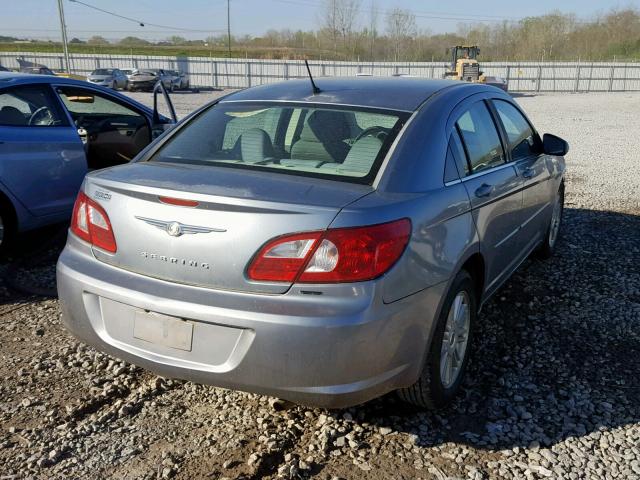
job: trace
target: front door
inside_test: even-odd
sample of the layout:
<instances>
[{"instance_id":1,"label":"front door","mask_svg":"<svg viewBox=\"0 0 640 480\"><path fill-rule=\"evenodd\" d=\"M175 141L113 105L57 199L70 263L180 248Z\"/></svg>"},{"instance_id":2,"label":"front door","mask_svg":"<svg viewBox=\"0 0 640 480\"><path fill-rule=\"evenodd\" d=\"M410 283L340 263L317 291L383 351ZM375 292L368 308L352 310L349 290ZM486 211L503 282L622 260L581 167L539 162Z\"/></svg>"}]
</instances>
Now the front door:
<instances>
[{"instance_id":1,"label":"front door","mask_svg":"<svg viewBox=\"0 0 640 480\"><path fill-rule=\"evenodd\" d=\"M87 169L87 164L83 146L74 126L70 125L67 118L48 85L26 85L0 89L0 180L9 191L33 214L39 216L70 212Z\"/></svg>"},{"instance_id":2,"label":"front door","mask_svg":"<svg viewBox=\"0 0 640 480\"><path fill-rule=\"evenodd\" d=\"M543 153L540 139L522 113L513 105L505 100L494 99L493 103L506 135L510 156L523 180L522 237L527 241L525 248L530 249L539 243L548 226L552 208L550 199L555 198L549 190L552 184L548 181L551 177L551 171L547 163L547 156Z\"/></svg>"}]
</instances>

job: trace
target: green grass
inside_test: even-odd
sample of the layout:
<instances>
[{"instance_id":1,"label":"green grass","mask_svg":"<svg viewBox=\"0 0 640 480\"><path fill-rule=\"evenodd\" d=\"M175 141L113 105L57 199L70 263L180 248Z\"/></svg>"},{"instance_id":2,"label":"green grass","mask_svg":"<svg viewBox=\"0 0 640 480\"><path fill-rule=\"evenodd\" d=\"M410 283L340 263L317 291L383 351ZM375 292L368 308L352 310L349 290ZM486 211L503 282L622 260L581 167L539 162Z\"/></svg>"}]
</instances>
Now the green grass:
<instances>
[{"instance_id":1,"label":"green grass","mask_svg":"<svg viewBox=\"0 0 640 480\"><path fill-rule=\"evenodd\" d=\"M114 45L103 45L69 44L70 53L95 54L131 55L162 56L222 57L228 57L228 52L226 48L221 46L208 47L200 46L168 46L146 45L129 47ZM319 58L322 52L301 50L303 49L253 47L241 48L232 48L231 58L270 58L279 59L283 58L296 59L307 58L312 59ZM0 52L30 52L63 54L62 43L48 42L39 42L37 43L0 43ZM323 58L327 57L326 53Z\"/></svg>"}]
</instances>

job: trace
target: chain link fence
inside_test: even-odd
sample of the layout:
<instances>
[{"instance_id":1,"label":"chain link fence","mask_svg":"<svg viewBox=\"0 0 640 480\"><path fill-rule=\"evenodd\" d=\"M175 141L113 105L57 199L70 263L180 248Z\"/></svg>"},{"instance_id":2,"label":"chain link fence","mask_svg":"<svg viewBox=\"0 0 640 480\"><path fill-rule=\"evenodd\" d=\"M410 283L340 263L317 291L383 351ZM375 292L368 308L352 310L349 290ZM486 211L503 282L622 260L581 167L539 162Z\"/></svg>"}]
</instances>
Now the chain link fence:
<instances>
[{"instance_id":1,"label":"chain link fence","mask_svg":"<svg viewBox=\"0 0 640 480\"><path fill-rule=\"evenodd\" d=\"M191 86L203 88L242 88L294 78L304 78L307 74L303 61L293 60L229 59L223 58L88 54L72 54L71 59L71 73L85 75L97 68L158 68L179 70L189 74ZM481 68L486 75L501 77L507 80L510 92L579 92L602 91L640 91L640 63L576 62L481 62ZM344 76L367 75L379 76L406 75L428 78L442 78L449 65L443 62L367 62L309 61L313 76ZM0 65L17 70L19 58L45 65L54 70L64 70L64 59L63 55L40 53L0 53Z\"/></svg>"}]
</instances>

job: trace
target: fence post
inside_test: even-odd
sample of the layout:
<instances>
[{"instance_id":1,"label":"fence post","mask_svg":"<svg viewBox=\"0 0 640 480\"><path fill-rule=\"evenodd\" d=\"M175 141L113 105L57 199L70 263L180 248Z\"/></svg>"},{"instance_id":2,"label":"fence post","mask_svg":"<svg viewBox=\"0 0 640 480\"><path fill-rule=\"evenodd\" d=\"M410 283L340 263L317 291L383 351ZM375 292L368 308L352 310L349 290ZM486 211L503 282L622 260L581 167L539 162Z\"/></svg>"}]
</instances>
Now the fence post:
<instances>
[{"instance_id":1,"label":"fence post","mask_svg":"<svg viewBox=\"0 0 640 480\"><path fill-rule=\"evenodd\" d=\"M509 90L510 80L510 74L511 68L508 64L506 67L506 76L507 90Z\"/></svg>"},{"instance_id":2,"label":"fence post","mask_svg":"<svg viewBox=\"0 0 640 480\"><path fill-rule=\"evenodd\" d=\"M326 76L326 64L324 63L322 63L321 68L321 76Z\"/></svg>"},{"instance_id":3,"label":"fence post","mask_svg":"<svg viewBox=\"0 0 640 480\"><path fill-rule=\"evenodd\" d=\"M535 91L540 92L541 88L542 69L542 65L538 66L537 87Z\"/></svg>"},{"instance_id":4,"label":"fence post","mask_svg":"<svg viewBox=\"0 0 640 480\"><path fill-rule=\"evenodd\" d=\"M246 75L248 87L251 87L251 66L250 62L246 62Z\"/></svg>"},{"instance_id":5,"label":"fence post","mask_svg":"<svg viewBox=\"0 0 640 480\"><path fill-rule=\"evenodd\" d=\"M613 87L613 83L614 77L615 66L612 65L610 71L609 83L608 87L608 91L611 92Z\"/></svg>"},{"instance_id":6,"label":"fence post","mask_svg":"<svg viewBox=\"0 0 640 480\"><path fill-rule=\"evenodd\" d=\"M431 79L435 78L435 72L433 62L430 67L430 77Z\"/></svg>"},{"instance_id":7,"label":"fence post","mask_svg":"<svg viewBox=\"0 0 640 480\"><path fill-rule=\"evenodd\" d=\"M574 92L578 92L579 88L580 74L581 70L581 66L579 64L576 68L576 73L574 87Z\"/></svg>"},{"instance_id":8,"label":"fence post","mask_svg":"<svg viewBox=\"0 0 640 480\"><path fill-rule=\"evenodd\" d=\"M289 66L288 62L285 61L284 64L284 76L285 80L288 80L290 78L289 75Z\"/></svg>"},{"instance_id":9,"label":"fence post","mask_svg":"<svg viewBox=\"0 0 640 480\"><path fill-rule=\"evenodd\" d=\"M212 86L218 88L218 66L217 61L212 61Z\"/></svg>"}]
</instances>

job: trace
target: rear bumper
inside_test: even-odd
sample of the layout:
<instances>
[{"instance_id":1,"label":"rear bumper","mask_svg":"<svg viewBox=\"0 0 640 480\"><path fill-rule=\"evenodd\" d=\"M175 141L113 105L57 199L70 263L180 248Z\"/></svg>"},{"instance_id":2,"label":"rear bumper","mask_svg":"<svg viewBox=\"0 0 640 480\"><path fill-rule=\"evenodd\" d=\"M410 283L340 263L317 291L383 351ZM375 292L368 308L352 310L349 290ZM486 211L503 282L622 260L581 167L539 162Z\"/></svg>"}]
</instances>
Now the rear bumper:
<instances>
[{"instance_id":1,"label":"rear bumper","mask_svg":"<svg viewBox=\"0 0 640 480\"><path fill-rule=\"evenodd\" d=\"M153 89L157 81L137 81L139 82L129 80L129 85L128 85L130 90L140 90Z\"/></svg>"},{"instance_id":2,"label":"rear bumper","mask_svg":"<svg viewBox=\"0 0 640 480\"><path fill-rule=\"evenodd\" d=\"M71 237L57 264L57 278L65 325L79 339L101 350L165 376L191 380L195 382L275 396L307 405L336 408L358 404L414 382L419 374L444 286L440 284L392 304L384 304L379 293L380 282L322 287L323 295L307 295L295 286L283 295L248 294L180 285L132 273L97 261L83 242ZM134 338L133 325L136 312L152 311L188 320L193 326L193 341L191 351L179 350Z\"/></svg>"}]
</instances>

